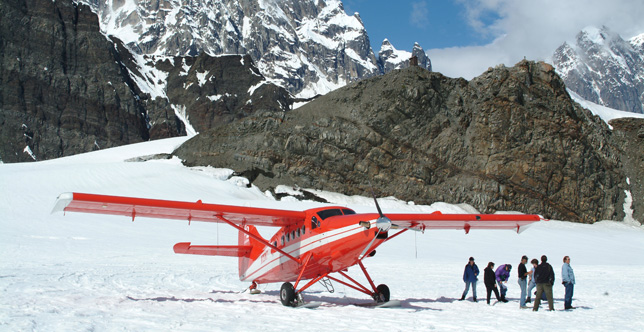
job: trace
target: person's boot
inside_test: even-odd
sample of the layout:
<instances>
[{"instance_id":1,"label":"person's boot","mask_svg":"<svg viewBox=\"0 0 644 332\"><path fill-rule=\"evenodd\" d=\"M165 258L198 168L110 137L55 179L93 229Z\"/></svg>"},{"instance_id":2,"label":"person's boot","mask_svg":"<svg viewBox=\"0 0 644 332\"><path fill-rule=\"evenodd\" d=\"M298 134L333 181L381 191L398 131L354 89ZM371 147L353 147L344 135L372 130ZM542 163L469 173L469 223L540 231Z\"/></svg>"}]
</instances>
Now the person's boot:
<instances>
[{"instance_id":1,"label":"person's boot","mask_svg":"<svg viewBox=\"0 0 644 332\"><path fill-rule=\"evenodd\" d=\"M531 303L531 298L529 297L526 298L526 303Z\"/></svg>"},{"instance_id":2,"label":"person's boot","mask_svg":"<svg viewBox=\"0 0 644 332\"><path fill-rule=\"evenodd\" d=\"M477 298L475 297L473 297L473 301L476 302L477 302Z\"/></svg>"},{"instance_id":3,"label":"person's boot","mask_svg":"<svg viewBox=\"0 0 644 332\"><path fill-rule=\"evenodd\" d=\"M463 301L465 298L465 296L462 296L459 300L459 301Z\"/></svg>"}]
</instances>

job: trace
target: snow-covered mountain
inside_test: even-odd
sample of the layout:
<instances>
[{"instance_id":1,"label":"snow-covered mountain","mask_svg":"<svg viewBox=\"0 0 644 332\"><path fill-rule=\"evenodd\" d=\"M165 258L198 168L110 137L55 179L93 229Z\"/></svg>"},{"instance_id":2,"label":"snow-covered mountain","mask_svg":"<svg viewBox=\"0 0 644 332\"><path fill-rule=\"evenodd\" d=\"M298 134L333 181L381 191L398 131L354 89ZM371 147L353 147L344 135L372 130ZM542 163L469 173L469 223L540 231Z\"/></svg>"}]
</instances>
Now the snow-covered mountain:
<instances>
[{"instance_id":1,"label":"snow-covered mountain","mask_svg":"<svg viewBox=\"0 0 644 332\"><path fill-rule=\"evenodd\" d=\"M558 48L553 55L553 63L568 87L585 99L601 105L629 112L644 113L644 33L626 41L619 35L611 31L606 26L599 28L589 26L579 33L574 41L566 42Z\"/></svg>"},{"instance_id":2,"label":"snow-covered mountain","mask_svg":"<svg viewBox=\"0 0 644 332\"><path fill-rule=\"evenodd\" d=\"M102 32L118 37L130 48L139 54L177 56L189 55L194 56L203 51L211 55L234 54L249 54L263 74L299 97L308 97L328 92L355 80L383 73L370 46L368 35L358 14L347 15L340 0L155 0L149 1L127 0L77 0L86 3L99 15Z\"/></svg>"},{"instance_id":3,"label":"snow-covered mountain","mask_svg":"<svg viewBox=\"0 0 644 332\"><path fill-rule=\"evenodd\" d=\"M410 63L410 59L414 56L417 58L419 66L427 69L431 72L431 61L421 46L417 43L415 43L411 52L402 50L398 50L392 45L388 39L385 39L378 54L378 63L382 72L386 73L396 69L408 67Z\"/></svg>"}]
</instances>

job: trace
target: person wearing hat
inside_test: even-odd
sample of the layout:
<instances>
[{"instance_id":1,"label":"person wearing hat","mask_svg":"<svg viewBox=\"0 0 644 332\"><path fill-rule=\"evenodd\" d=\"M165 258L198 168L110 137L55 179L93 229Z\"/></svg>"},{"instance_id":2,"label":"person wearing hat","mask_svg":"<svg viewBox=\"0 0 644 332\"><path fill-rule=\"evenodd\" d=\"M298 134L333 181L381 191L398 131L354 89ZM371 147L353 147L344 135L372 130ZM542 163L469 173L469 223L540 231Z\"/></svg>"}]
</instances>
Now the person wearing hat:
<instances>
[{"instance_id":1,"label":"person wearing hat","mask_svg":"<svg viewBox=\"0 0 644 332\"><path fill-rule=\"evenodd\" d=\"M520 308L524 309L529 308L526 306L527 284L527 278L532 272L528 272L525 265L528 260L528 258L525 254L521 259L520 263L518 267L518 283L520 287L521 292L520 301Z\"/></svg>"},{"instance_id":2,"label":"person wearing hat","mask_svg":"<svg viewBox=\"0 0 644 332\"><path fill-rule=\"evenodd\" d=\"M474 261L474 257L470 257L468 263L465 267L463 276L463 280L465 283L465 289L460 300L464 300L468 292L471 284L473 292L473 302L477 302L476 284L478 279L479 271L477 266Z\"/></svg>"},{"instance_id":3,"label":"person wearing hat","mask_svg":"<svg viewBox=\"0 0 644 332\"><path fill-rule=\"evenodd\" d=\"M509 302L506 298L507 288L506 284L509 278L512 267L510 264L503 264L498 267L495 273L496 279L499 286L501 298L500 299L501 302Z\"/></svg>"}]
</instances>

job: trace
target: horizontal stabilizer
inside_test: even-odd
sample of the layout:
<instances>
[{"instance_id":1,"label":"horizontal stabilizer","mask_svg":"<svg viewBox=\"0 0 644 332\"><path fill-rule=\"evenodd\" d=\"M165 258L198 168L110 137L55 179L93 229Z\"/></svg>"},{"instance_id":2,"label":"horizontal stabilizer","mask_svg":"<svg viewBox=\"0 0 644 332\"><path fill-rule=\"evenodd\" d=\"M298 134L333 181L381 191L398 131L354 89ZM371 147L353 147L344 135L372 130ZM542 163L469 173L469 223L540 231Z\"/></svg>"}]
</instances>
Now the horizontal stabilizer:
<instances>
[{"instance_id":1,"label":"horizontal stabilizer","mask_svg":"<svg viewBox=\"0 0 644 332\"><path fill-rule=\"evenodd\" d=\"M251 251L252 246L220 246L198 245L193 245L192 246L190 242L176 243L173 248L175 253L180 254L208 255L217 256L242 257L248 257Z\"/></svg>"}]
</instances>

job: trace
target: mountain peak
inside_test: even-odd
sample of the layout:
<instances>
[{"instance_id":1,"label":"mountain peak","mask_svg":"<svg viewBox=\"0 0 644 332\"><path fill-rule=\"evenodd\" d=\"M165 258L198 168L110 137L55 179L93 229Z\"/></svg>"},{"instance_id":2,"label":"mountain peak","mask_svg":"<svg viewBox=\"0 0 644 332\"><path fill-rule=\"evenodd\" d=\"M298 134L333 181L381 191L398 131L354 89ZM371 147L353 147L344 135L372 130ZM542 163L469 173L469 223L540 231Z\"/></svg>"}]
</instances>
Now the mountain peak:
<instances>
[{"instance_id":1,"label":"mountain peak","mask_svg":"<svg viewBox=\"0 0 644 332\"><path fill-rule=\"evenodd\" d=\"M644 34L635 37L628 41L624 40L620 35L612 31L606 26L597 27L589 26L580 31L576 36L576 40L562 44L555 52L553 56L553 63L569 88L584 98L597 104L624 111L639 113L644 112L644 59L644 49L641 45L644 41Z\"/></svg>"}]
</instances>

